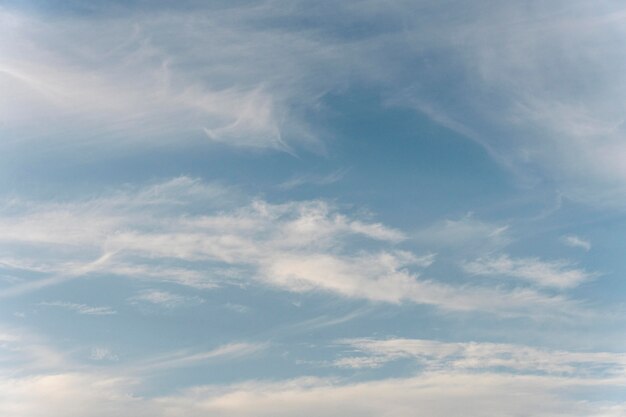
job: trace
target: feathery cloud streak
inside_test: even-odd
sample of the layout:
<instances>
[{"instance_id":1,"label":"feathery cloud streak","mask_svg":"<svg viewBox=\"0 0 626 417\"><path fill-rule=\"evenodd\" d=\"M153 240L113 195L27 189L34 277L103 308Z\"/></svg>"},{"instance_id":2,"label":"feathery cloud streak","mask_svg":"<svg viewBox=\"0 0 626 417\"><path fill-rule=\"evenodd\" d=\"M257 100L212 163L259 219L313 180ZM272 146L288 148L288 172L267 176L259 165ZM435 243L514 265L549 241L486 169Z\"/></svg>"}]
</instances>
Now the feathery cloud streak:
<instances>
[{"instance_id":1,"label":"feathery cloud streak","mask_svg":"<svg viewBox=\"0 0 626 417\"><path fill-rule=\"evenodd\" d=\"M300 144L319 149L322 145L305 114L319 109L325 95L358 84L386 90L389 104L411 107L484 146L499 161L526 177L531 171L558 181L565 195L598 204L620 203L626 179L623 163L624 90L621 69L625 14L619 1L604 1L593 6L581 1L559 1L528 8L514 2L483 1L457 8L434 2L401 2L392 7L381 1L360 1L318 8L303 2L276 1L238 4L231 7L130 10L126 13L38 15L7 7L0 9L2 27L0 84L6 93L0 101L3 129L21 140L42 136L94 142L106 147L143 143L208 139L237 146L288 150ZM363 25L377 29L361 35L344 28ZM310 23L296 30L288 23L305 19ZM452 77L457 80L453 88L444 88Z\"/></svg>"},{"instance_id":2,"label":"feathery cloud streak","mask_svg":"<svg viewBox=\"0 0 626 417\"><path fill-rule=\"evenodd\" d=\"M421 271L435 260L434 254L418 255L397 246L406 238L402 232L379 223L368 222L340 213L325 201L309 201L274 204L256 200L240 208L226 208L215 202L225 191L186 177L182 177L141 189L121 191L102 197L64 203L54 203L35 206L14 201L5 206L0 222L5 232L0 238L0 243L11 255L2 265L7 270L28 275L28 280L2 289L0 296L7 297L80 277L107 274L181 284L197 288L205 288L237 282L247 275L257 282L293 292L321 291L346 297L391 303L407 302L432 305L450 311L482 311L512 315L544 314L548 311L569 315L577 310L575 303L562 296L544 293L538 289L519 287L507 290L491 286L456 285L422 277Z\"/></svg>"}]
</instances>

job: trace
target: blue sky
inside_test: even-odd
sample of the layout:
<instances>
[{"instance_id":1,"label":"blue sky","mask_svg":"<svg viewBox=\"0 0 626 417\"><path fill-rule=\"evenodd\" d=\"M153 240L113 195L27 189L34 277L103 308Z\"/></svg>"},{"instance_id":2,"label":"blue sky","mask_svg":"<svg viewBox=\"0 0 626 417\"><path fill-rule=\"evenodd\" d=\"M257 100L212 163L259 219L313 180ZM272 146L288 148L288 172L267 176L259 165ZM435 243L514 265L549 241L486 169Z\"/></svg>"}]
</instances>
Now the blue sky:
<instances>
[{"instance_id":1,"label":"blue sky","mask_svg":"<svg viewBox=\"0 0 626 417\"><path fill-rule=\"evenodd\" d=\"M0 11L0 414L14 417L195 416L413 416L418 411L431 417L471 416L616 417L626 414L623 392L626 377L623 237L626 231L625 56L626 9L618 1L394 1L305 2L276 0L223 2L105 1L3 1Z\"/></svg>"}]
</instances>

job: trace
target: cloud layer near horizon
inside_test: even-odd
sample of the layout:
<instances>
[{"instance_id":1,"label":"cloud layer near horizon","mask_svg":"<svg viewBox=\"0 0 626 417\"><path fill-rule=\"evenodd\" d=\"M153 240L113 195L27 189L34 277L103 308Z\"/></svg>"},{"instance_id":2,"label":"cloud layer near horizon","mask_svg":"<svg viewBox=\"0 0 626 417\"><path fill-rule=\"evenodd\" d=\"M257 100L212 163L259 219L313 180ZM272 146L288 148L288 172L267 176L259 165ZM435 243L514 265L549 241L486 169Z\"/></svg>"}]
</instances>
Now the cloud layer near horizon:
<instances>
[{"instance_id":1,"label":"cloud layer near horizon","mask_svg":"<svg viewBox=\"0 0 626 417\"><path fill-rule=\"evenodd\" d=\"M434 417L448 417L462 412L487 417L495 415L510 417L529 412L538 416L570 416L618 417L624 410L624 404L609 405L573 399L578 389L599 390L622 387L626 382L623 374L624 356L610 353L553 352L521 346L472 343L457 344L425 340L378 340L366 339L341 341L381 360L377 365L404 357L413 357L428 365L414 376L354 382L333 378L304 377L282 380L253 380L222 386L194 386L165 396L147 397L137 393L155 370L185 367L213 360L227 361L259 353L263 346L243 343L220 346L208 352L189 354L176 353L145 361L143 365L121 368L74 368L66 357L31 339L4 332L2 351L17 351L22 358L34 354L41 358L39 368L26 375L14 374L9 366L0 376L0 412L16 417L96 417L131 413L138 416L204 416L208 414L227 417L254 415L263 416L324 415L365 416L405 416L418 409ZM613 369L598 372L597 365L618 363L622 370ZM584 363L571 375L572 363ZM532 374L538 363L545 374ZM510 370L503 372L493 372L498 367ZM520 369L528 374L511 373ZM428 359L438 358L432 364ZM339 365L346 366L345 359Z\"/></svg>"}]
</instances>

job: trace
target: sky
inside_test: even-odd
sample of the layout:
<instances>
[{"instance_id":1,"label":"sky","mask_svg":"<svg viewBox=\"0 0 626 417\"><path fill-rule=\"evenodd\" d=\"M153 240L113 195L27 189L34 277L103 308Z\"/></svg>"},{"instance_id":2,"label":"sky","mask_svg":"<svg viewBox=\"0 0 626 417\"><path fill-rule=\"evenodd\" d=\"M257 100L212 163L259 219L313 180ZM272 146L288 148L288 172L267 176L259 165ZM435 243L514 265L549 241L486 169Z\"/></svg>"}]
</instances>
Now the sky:
<instances>
[{"instance_id":1,"label":"sky","mask_svg":"<svg viewBox=\"0 0 626 417\"><path fill-rule=\"evenodd\" d=\"M407 417L620 417L626 415L626 257L626 8L621 1L398 0L302 1L0 0L0 415L15 417L244 417Z\"/></svg>"}]
</instances>

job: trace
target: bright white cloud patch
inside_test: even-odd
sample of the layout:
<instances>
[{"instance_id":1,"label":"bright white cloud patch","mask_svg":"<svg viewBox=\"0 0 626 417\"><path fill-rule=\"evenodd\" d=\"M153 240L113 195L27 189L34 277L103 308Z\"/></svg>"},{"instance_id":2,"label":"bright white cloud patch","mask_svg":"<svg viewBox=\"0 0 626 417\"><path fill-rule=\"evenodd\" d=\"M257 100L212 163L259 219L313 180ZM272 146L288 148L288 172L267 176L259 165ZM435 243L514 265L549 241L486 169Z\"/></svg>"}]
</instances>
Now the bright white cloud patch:
<instances>
[{"instance_id":1,"label":"bright white cloud patch","mask_svg":"<svg viewBox=\"0 0 626 417\"><path fill-rule=\"evenodd\" d=\"M368 222L340 213L325 201L307 201L272 204L257 200L242 207L229 209L208 206L196 215L186 210L196 209L222 191L193 179L181 177L164 183L87 200L33 206L28 203L10 203L4 213L15 213L14 204L20 204L19 214L5 214L0 220L6 231L0 240L7 249L17 243L31 247L34 255L4 261L7 268L22 272L44 274L48 277L16 284L0 291L0 296L8 297L84 276L116 275L146 280L176 283L196 288L208 288L240 279L222 271L237 267L256 281L293 292L319 291L333 293L346 297L393 303L409 302L432 305L446 310L499 312L507 314L542 314L553 309L569 315L573 308L566 299L524 288L506 291L491 287L457 286L422 277L419 271L431 265L435 258L434 254L418 255L396 247L406 238L402 232L379 223ZM564 265L539 263L528 265L502 258L496 261L475 263L473 273L509 273L550 286L568 286L587 278L581 271L563 269ZM138 296L145 301L174 303L175 296L154 292Z\"/></svg>"}]
</instances>

